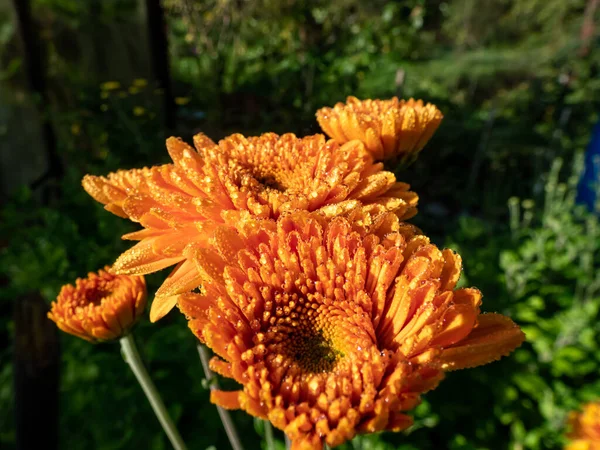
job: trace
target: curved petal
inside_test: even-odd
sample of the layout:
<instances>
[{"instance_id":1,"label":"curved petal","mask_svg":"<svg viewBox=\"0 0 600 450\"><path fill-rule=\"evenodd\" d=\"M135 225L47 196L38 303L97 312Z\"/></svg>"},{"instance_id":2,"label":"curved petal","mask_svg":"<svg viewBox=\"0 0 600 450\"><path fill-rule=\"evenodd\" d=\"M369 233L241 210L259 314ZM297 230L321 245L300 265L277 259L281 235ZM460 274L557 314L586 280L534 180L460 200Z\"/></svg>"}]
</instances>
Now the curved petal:
<instances>
[{"instance_id":1,"label":"curved petal","mask_svg":"<svg viewBox=\"0 0 600 450\"><path fill-rule=\"evenodd\" d=\"M479 316L477 324L468 336L457 344L448 348L444 349L440 357L443 370L450 371L479 366L499 359L508 354L521 345L525 339L525 335L515 323L509 318L500 314L488 313Z\"/></svg>"}]
</instances>

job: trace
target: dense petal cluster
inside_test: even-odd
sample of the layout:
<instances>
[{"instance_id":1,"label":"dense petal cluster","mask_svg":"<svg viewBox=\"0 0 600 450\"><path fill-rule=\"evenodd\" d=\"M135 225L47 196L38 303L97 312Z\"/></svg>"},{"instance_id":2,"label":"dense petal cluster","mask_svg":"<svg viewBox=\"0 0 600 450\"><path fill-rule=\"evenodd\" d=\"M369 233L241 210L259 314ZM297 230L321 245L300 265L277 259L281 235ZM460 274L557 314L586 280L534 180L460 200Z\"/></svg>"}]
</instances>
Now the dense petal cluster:
<instances>
[{"instance_id":1,"label":"dense petal cluster","mask_svg":"<svg viewBox=\"0 0 600 450\"><path fill-rule=\"evenodd\" d=\"M225 408L240 408L255 416L266 418L292 438L292 449L321 449L324 443L334 447L352 438L356 433L406 429L412 421L405 413L420 402L420 394L436 387L446 371L484 364L509 353L523 341L524 335L511 320L499 314L480 314L481 294L474 288L454 289L461 271L461 258L450 250L441 251L425 237L390 213L372 215L359 210L346 217L327 218L317 213L298 212L280 216L278 220L242 220L236 230L225 226L216 228L206 248L197 248L192 257L205 282L200 293L187 293L177 296L179 309L188 317L190 329L218 355L210 362L213 370L242 384L240 391L214 391L210 399Z\"/></svg>"},{"instance_id":2,"label":"dense petal cluster","mask_svg":"<svg viewBox=\"0 0 600 450\"><path fill-rule=\"evenodd\" d=\"M583 412L571 412L569 419L571 430L568 436L572 441L566 446L566 450L600 450L600 401L587 403L583 408Z\"/></svg>"},{"instance_id":3,"label":"dense petal cluster","mask_svg":"<svg viewBox=\"0 0 600 450\"><path fill-rule=\"evenodd\" d=\"M412 100L360 100L349 96L346 103L317 111L318 122L331 139L318 135L299 138L292 134L245 137L237 133L216 143L201 133L194 137L194 148L176 137L166 140L172 164L83 178L83 187L110 212L138 223L143 229L123 236L140 242L119 257L112 269L118 276L103 272L64 288L49 316L64 330L90 340L108 340L124 330L127 316L111 299L123 299L116 279L144 279L134 276L176 265L155 296L149 318L156 321L177 305L185 315L194 334L217 354L210 362L212 370L241 384L237 391L212 390L210 400L226 408L240 409L271 422L291 437L293 450L321 450L324 444L337 447L359 433L406 429L413 421L406 413L419 403L421 394L436 387L447 371L482 365L508 354L522 343L525 335L507 316L481 313L481 293L475 288L455 289L461 272L461 258L451 250L440 250L417 228L404 222L415 214L418 196L375 161L393 159L405 164L414 160L440 124L443 116L434 105ZM115 289L98 288L111 276ZM135 306L133 320L142 311Z\"/></svg>"},{"instance_id":4,"label":"dense petal cluster","mask_svg":"<svg viewBox=\"0 0 600 450\"><path fill-rule=\"evenodd\" d=\"M75 285L67 285L63 286L55 302L52 303L48 317L55 322L62 331L92 342L108 341L120 338L128 332L143 312L146 304L147 294L144 277L137 276L116 275L107 267L97 273L89 273L87 279L77 278Z\"/></svg>"},{"instance_id":5,"label":"dense petal cluster","mask_svg":"<svg viewBox=\"0 0 600 450\"><path fill-rule=\"evenodd\" d=\"M248 216L265 219L276 219L283 213L296 210L317 211L328 217L344 214L358 206L372 213L391 211L404 220L414 215L418 198L405 183L397 182L393 174L384 170L380 163L376 163L360 141L339 144L320 135L298 138L292 134L279 135L268 133L258 137L231 136L216 144L204 135L194 137L195 149L177 138L167 139L167 149L174 163L150 168L122 171L102 177L88 175L82 180L85 190L110 211L142 225L143 230L125 235L123 239L140 240L138 244L120 256L113 267L117 274L145 274L175 265L175 269L157 292L152 306L151 319L156 320L172 309L174 295L199 287L201 279L194 263L189 257L197 247L205 246L208 236L217 225L228 224L233 226Z\"/></svg>"},{"instance_id":6,"label":"dense petal cluster","mask_svg":"<svg viewBox=\"0 0 600 450\"><path fill-rule=\"evenodd\" d=\"M350 95L345 103L338 103L333 108L323 107L316 113L318 122L324 132L341 144L354 139L361 141L373 155L376 160L396 159L402 162L412 162L431 137L438 127L443 117L442 113L431 103L424 104L422 100L399 100L396 96L389 100L360 100Z\"/></svg>"}]
</instances>

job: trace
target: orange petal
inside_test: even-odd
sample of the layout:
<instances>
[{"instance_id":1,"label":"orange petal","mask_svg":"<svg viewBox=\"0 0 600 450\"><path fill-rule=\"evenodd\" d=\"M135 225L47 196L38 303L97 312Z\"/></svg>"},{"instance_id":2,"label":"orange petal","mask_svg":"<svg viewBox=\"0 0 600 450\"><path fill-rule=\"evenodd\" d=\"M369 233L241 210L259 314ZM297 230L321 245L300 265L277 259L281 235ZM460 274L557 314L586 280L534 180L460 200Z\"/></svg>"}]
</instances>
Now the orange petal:
<instances>
[{"instance_id":1,"label":"orange petal","mask_svg":"<svg viewBox=\"0 0 600 450\"><path fill-rule=\"evenodd\" d=\"M386 429L396 432L404 430L411 426L413 424L413 420L410 416L397 412L391 412Z\"/></svg>"},{"instance_id":2,"label":"orange petal","mask_svg":"<svg viewBox=\"0 0 600 450\"><path fill-rule=\"evenodd\" d=\"M352 192L351 197L360 199L366 202L381 195L389 189L396 181L394 174L390 172L380 172L369 176L363 180L356 190Z\"/></svg>"},{"instance_id":3,"label":"orange petal","mask_svg":"<svg viewBox=\"0 0 600 450\"><path fill-rule=\"evenodd\" d=\"M291 450L323 450L323 444L320 438L316 435L304 435L297 439L293 439L291 445Z\"/></svg>"},{"instance_id":4,"label":"orange petal","mask_svg":"<svg viewBox=\"0 0 600 450\"><path fill-rule=\"evenodd\" d=\"M382 142L380 137L378 133L372 128L368 128L365 134L365 144L371 153L372 153L375 160L380 160L384 158L384 150Z\"/></svg>"},{"instance_id":5,"label":"orange petal","mask_svg":"<svg viewBox=\"0 0 600 450\"><path fill-rule=\"evenodd\" d=\"M104 206L104 209L112 213L113 214L126 219L128 218L127 214L123 211L122 207L116 204L112 203L111 203Z\"/></svg>"},{"instance_id":6,"label":"orange petal","mask_svg":"<svg viewBox=\"0 0 600 450\"><path fill-rule=\"evenodd\" d=\"M217 357L213 357L209 362L209 366L212 371L224 377L233 378L232 370L231 368L231 364Z\"/></svg>"},{"instance_id":7,"label":"orange petal","mask_svg":"<svg viewBox=\"0 0 600 450\"><path fill-rule=\"evenodd\" d=\"M112 268L116 274L136 275L152 273L175 264L183 260L184 256L170 258L166 258L155 254L152 249L153 245L153 240L151 237L140 242L119 256Z\"/></svg>"},{"instance_id":8,"label":"orange petal","mask_svg":"<svg viewBox=\"0 0 600 450\"><path fill-rule=\"evenodd\" d=\"M145 214L149 213L154 208L159 208L162 206L147 194L143 193L141 194L133 194L129 196L123 201L122 206L123 211L132 221L139 222Z\"/></svg>"},{"instance_id":9,"label":"orange petal","mask_svg":"<svg viewBox=\"0 0 600 450\"><path fill-rule=\"evenodd\" d=\"M168 152L172 159L175 164L180 166L185 164L183 161L187 159L193 161L200 162L200 157L196 151L190 145L183 141L179 138L171 137L166 140L166 145Z\"/></svg>"},{"instance_id":10,"label":"orange petal","mask_svg":"<svg viewBox=\"0 0 600 450\"><path fill-rule=\"evenodd\" d=\"M159 236L165 232L163 230L149 229L148 228L125 234L120 239L127 240L142 240L148 238Z\"/></svg>"},{"instance_id":11,"label":"orange petal","mask_svg":"<svg viewBox=\"0 0 600 450\"><path fill-rule=\"evenodd\" d=\"M460 277L462 266L462 259L457 253L449 249L444 249L442 253L444 258L444 265L440 279L441 283L440 289L445 290L453 290Z\"/></svg>"},{"instance_id":12,"label":"orange petal","mask_svg":"<svg viewBox=\"0 0 600 450\"><path fill-rule=\"evenodd\" d=\"M507 355L522 344L525 338L524 334L516 324L509 318L500 314L490 313L480 315L476 326L467 337L453 346L443 350L440 358L443 368L448 371L479 366L499 359Z\"/></svg>"},{"instance_id":13,"label":"orange petal","mask_svg":"<svg viewBox=\"0 0 600 450\"><path fill-rule=\"evenodd\" d=\"M159 320L163 317L170 312L177 303L178 299L177 294L172 296L164 297L156 297L152 303L150 313L150 321L155 322Z\"/></svg>"},{"instance_id":14,"label":"orange petal","mask_svg":"<svg viewBox=\"0 0 600 450\"><path fill-rule=\"evenodd\" d=\"M194 260L199 273L203 279L221 281L223 280L223 273L226 263L219 255L218 253L212 250L202 248L198 248L193 253L193 260Z\"/></svg>"},{"instance_id":15,"label":"orange petal","mask_svg":"<svg viewBox=\"0 0 600 450\"><path fill-rule=\"evenodd\" d=\"M213 303L212 299L207 298L206 294L197 294L192 292L188 292L177 296L177 303L180 310L188 319L195 319L199 317L205 317L207 308Z\"/></svg>"},{"instance_id":16,"label":"orange petal","mask_svg":"<svg viewBox=\"0 0 600 450\"><path fill-rule=\"evenodd\" d=\"M382 122L381 137L384 149L385 155L393 154L396 144L397 135L396 132L396 118L397 112L393 110L388 110L382 118L381 117Z\"/></svg>"},{"instance_id":17,"label":"orange petal","mask_svg":"<svg viewBox=\"0 0 600 450\"><path fill-rule=\"evenodd\" d=\"M198 151L200 151L205 148L208 148L213 147L217 144L213 141L207 136L203 133L199 133L195 135L194 134L193 139L194 145Z\"/></svg>"},{"instance_id":18,"label":"orange petal","mask_svg":"<svg viewBox=\"0 0 600 450\"><path fill-rule=\"evenodd\" d=\"M97 201L103 204L108 204L111 200L104 191L103 187L107 184L107 180L103 177L96 176L90 175L85 175L82 180L82 185L85 191L93 198Z\"/></svg>"},{"instance_id":19,"label":"orange petal","mask_svg":"<svg viewBox=\"0 0 600 450\"><path fill-rule=\"evenodd\" d=\"M481 305L482 293L476 288L463 288L453 291L453 303L458 304L470 305L472 307L478 310Z\"/></svg>"},{"instance_id":20,"label":"orange petal","mask_svg":"<svg viewBox=\"0 0 600 450\"><path fill-rule=\"evenodd\" d=\"M240 409L240 405L239 396L240 391L230 391L215 390L211 391L210 400L212 403L222 407L226 409Z\"/></svg>"},{"instance_id":21,"label":"orange petal","mask_svg":"<svg viewBox=\"0 0 600 450\"><path fill-rule=\"evenodd\" d=\"M191 260L185 260L178 264L175 268L156 292L156 297L165 296L171 296L193 290L199 286L200 286L202 278L198 272L195 263Z\"/></svg>"},{"instance_id":22,"label":"orange petal","mask_svg":"<svg viewBox=\"0 0 600 450\"><path fill-rule=\"evenodd\" d=\"M433 346L447 347L465 338L472 330L477 317L478 311L470 305L464 304L454 304L445 312L442 320L443 324L441 329L430 345Z\"/></svg>"},{"instance_id":23,"label":"orange petal","mask_svg":"<svg viewBox=\"0 0 600 450\"><path fill-rule=\"evenodd\" d=\"M119 333L117 333L111 330L109 330L104 327L95 327L91 330L91 334L94 338L108 341L111 340L118 338L120 336Z\"/></svg>"},{"instance_id":24,"label":"orange petal","mask_svg":"<svg viewBox=\"0 0 600 450\"><path fill-rule=\"evenodd\" d=\"M222 226L216 228L213 234L213 239L215 247L217 248L220 254L224 257L226 261L234 261L237 254L245 245L238 232L233 229L226 226Z\"/></svg>"}]
</instances>

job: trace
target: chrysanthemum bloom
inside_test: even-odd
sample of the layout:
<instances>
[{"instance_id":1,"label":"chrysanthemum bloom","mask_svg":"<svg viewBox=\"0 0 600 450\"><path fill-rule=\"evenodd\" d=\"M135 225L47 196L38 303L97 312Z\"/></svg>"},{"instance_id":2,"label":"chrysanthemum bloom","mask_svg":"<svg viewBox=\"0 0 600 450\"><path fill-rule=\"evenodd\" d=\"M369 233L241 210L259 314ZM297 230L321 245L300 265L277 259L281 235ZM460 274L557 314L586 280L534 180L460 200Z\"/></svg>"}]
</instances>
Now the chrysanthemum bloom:
<instances>
[{"instance_id":1,"label":"chrysanthemum bloom","mask_svg":"<svg viewBox=\"0 0 600 450\"><path fill-rule=\"evenodd\" d=\"M268 133L258 137L247 138L235 134L216 144L202 134L195 137L196 150L179 139L169 138L166 146L174 163L147 169L117 172L106 177L86 176L82 182L87 192L112 212L140 223L145 229L124 236L123 238L142 241L118 258L113 268L118 274L145 274L178 264L158 291L151 310L151 320L158 320L174 306L173 295L195 289L201 281L195 263L189 257L196 247L206 245L206 240L215 226L225 223L236 224L246 216L275 220L282 212L297 210L318 211L329 217L343 214L359 206L369 211L392 211L404 220L414 215L418 198L405 183L398 183L391 172L384 171L381 163L375 163L362 143L354 141L341 145L320 135L298 138L294 134L279 135Z\"/></svg>"},{"instance_id":2,"label":"chrysanthemum bloom","mask_svg":"<svg viewBox=\"0 0 600 450\"><path fill-rule=\"evenodd\" d=\"M268 419L292 438L292 449L321 449L324 442L335 447L352 438L355 434L408 428L412 419L404 413L419 403L420 394L434 388L447 371L485 364L509 353L523 341L524 335L510 319L498 314L480 314L481 293L474 288L453 290L461 272L461 258L450 250L440 251L423 236L388 212L373 219L354 217L354 223L343 217L325 220L314 214L299 212L280 217L277 221L244 221L237 230L225 227L216 229L208 248L197 249L193 259L205 280L201 293L186 293L178 296L178 307L188 317L191 330L219 356L211 359L211 368L221 375L235 379L243 387L234 392L212 391L211 401L226 408L240 408L255 416Z\"/></svg>"},{"instance_id":3,"label":"chrysanthemum bloom","mask_svg":"<svg viewBox=\"0 0 600 450\"><path fill-rule=\"evenodd\" d=\"M600 401L586 404L583 409L583 412L571 412L569 419L569 424L572 431L567 435L573 441L566 446L566 450L600 450Z\"/></svg>"},{"instance_id":4,"label":"chrysanthemum bloom","mask_svg":"<svg viewBox=\"0 0 600 450\"><path fill-rule=\"evenodd\" d=\"M432 103L424 104L422 100L399 100L396 96L389 100L360 100L351 96L344 103L337 103L333 108L325 107L320 109L316 114L319 125L327 134L339 143L343 143L356 139L364 143L376 160L383 160L394 159L407 163L412 162L432 136L441 122L443 115Z\"/></svg>"},{"instance_id":5,"label":"chrysanthemum bloom","mask_svg":"<svg viewBox=\"0 0 600 450\"><path fill-rule=\"evenodd\" d=\"M147 294L144 277L138 276L115 275L108 266L96 273L89 273L87 278L77 278L75 285L67 285L63 286L55 302L52 303L48 317L55 322L61 330L91 342L99 342L113 340L123 337L131 328L143 312L146 304Z\"/></svg>"}]
</instances>

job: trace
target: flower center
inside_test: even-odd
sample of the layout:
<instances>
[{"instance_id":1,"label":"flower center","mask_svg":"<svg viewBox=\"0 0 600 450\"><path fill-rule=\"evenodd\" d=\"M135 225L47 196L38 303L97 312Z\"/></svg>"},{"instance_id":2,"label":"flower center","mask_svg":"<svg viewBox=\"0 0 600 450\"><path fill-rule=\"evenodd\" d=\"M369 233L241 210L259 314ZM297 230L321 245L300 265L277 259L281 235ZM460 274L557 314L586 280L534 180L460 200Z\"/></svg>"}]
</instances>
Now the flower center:
<instances>
[{"instance_id":1,"label":"flower center","mask_svg":"<svg viewBox=\"0 0 600 450\"><path fill-rule=\"evenodd\" d=\"M328 319L329 314L335 309L324 305L322 301L317 301L293 294L279 299L279 305L272 309L269 322L264 341L270 354L279 354L291 365L296 367L303 373L317 374L332 371L345 355L345 349L343 341L345 330L343 326Z\"/></svg>"},{"instance_id":2,"label":"flower center","mask_svg":"<svg viewBox=\"0 0 600 450\"><path fill-rule=\"evenodd\" d=\"M104 298L110 295L111 293L110 291L102 289L95 289L86 294L86 299L88 304L99 305L101 304L103 298Z\"/></svg>"},{"instance_id":3,"label":"flower center","mask_svg":"<svg viewBox=\"0 0 600 450\"><path fill-rule=\"evenodd\" d=\"M307 333L302 331L289 333L287 338L289 341L285 347L284 353L299 366L304 371L310 373L318 373L331 371L339 359L343 357L343 353L335 348L332 341L325 337L322 330L318 330L312 333Z\"/></svg>"},{"instance_id":4,"label":"flower center","mask_svg":"<svg viewBox=\"0 0 600 450\"><path fill-rule=\"evenodd\" d=\"M265 187L265 188L274 190L280 192L285 192L286 188L280 184L274 176L270 175L265 175L257 178L257 181Z\"/></svg>"}]
</instances>

